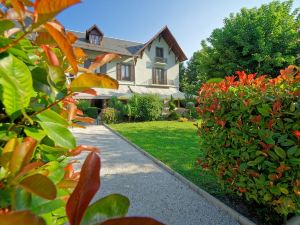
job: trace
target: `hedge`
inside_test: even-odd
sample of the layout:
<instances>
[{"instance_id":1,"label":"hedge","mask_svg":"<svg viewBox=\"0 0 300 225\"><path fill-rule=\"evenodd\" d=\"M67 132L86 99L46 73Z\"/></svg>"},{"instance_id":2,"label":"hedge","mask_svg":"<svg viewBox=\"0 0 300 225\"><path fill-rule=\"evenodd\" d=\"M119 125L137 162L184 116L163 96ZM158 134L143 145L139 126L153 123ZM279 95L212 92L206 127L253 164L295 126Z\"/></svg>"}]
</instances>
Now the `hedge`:
<instances>
[{"instance_id":1,"label":"hedge","mask_svg":"<svg viewBox=\"0 0 300 225\"><path fill-rule=\"evenodd\" d=\"M285 216L291 213L300 213L300 113L300 105L299 101L300 91L300 78L299 67L290 66L286 69L282 70L277 78L269 79L264 75L256 78L256 74L246 74L242 72L237 72L238 78L234 76L227 77L221 83L205 83L199 91L198 110L203 122L199 126L198 132L201 137L200 146L205 155L198 160L199 165L205 170L209 170L214 173L225 188L247 199L275 209L280 214Z\"/></svg>"}]
</instances>

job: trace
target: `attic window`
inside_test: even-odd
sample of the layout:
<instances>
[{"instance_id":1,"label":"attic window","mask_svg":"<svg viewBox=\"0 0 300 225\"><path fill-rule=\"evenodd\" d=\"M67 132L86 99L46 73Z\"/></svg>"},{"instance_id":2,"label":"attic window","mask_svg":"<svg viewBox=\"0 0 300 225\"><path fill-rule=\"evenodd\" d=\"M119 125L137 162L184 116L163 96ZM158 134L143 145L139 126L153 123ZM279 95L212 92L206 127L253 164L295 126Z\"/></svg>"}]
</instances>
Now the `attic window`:
<instances>
[{"instance_id":1,"label":"attic window","mask_svg":"<svg viewBox=\"0 0 300 225\"><path fill-rule=\"evenodd\" d=\"M101 41L100 35L93 34L89 34L89 40L91 44L100 45L100 39Z\"/></svg>"}]
</instances>

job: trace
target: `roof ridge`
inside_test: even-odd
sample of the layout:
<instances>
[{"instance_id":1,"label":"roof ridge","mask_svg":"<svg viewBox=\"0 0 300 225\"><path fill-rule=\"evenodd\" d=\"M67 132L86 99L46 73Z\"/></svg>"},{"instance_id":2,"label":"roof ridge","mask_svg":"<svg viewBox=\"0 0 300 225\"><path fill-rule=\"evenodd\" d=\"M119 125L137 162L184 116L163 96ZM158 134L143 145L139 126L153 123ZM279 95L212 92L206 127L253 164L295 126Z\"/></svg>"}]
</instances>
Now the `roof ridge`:
<instances>
[{"instance_id":1,"label":"roof ridge","mask_svg":"<svg viewBox=\"0 0 300 225\"><path fill-rule=\"evenodd\" d=\"M125 41L130 42L141 44L145 44L145 43L137 41L133 41L119 38L106 36L105 35L102 37L107 38L109 38L117 40ZM86 32L79 31L70 29L65 29L68 31L80 33L85 34Z\"/></svg>"}]
</instances>

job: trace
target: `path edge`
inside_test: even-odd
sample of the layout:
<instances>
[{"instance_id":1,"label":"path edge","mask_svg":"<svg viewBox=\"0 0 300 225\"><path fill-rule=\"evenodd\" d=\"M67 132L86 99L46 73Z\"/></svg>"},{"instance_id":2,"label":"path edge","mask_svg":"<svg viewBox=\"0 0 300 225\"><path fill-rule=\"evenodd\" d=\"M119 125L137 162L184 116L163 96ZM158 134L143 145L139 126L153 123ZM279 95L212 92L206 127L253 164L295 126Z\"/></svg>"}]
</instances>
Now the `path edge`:
<instances>
[{"instance_id":1,"label":"path edge","mask_svg":"<svg viewBox=\"0 0 300 225\"><path fill-rule=\"evenodd\" d=\"M110 126L104 123L103 122L103 126L119 137L130 145L137 149L137 150L150 159L157 165L168 172L170 174L174 176L194 191L202 196L209 202L218 208L226 212L242 225L256 225L256 224L241 214L225 204L218 199L211 195L210 194L194 184L178 173L160 161L132 142L118 132L109 127Z\"/></svg>"}]
</instances>

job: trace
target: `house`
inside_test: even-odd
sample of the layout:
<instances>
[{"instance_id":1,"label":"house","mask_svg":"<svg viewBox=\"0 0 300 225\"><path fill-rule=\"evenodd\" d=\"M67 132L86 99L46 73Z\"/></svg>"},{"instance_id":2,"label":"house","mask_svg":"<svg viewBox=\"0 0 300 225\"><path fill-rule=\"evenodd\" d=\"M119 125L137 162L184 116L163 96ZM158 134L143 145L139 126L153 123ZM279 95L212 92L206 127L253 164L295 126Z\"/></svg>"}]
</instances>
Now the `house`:
<instances>
[{"instance_id":1,"label":"house","mask_svg":"<svg viewBox=\"0 0 300 225\"><path fill-rule=\"evenodd\" d=\"M95 57L104 53L115 53L120 54L121 58L111 61L95 71L97 73L104 73L119 81L119 89L115 90L99 88L95 88L98 96L94 96L87 94L81 93L75 97L79 99L91 99L94 105L101 107L105 107L107 99L115 96L122 100L128 99L133 93L144 94L151 93L160 95L164 99L168 99L172 95L174 99L183 99L184 95L179 89L179 63L185 61L187 58L183 51L170 31L167 26L162 29L146 43L139 43L130 41L107 37L104 34L95 24L85 32L80 32L72 31L78 38L74 45L83 49L89 57L83 65L87 68Z\"/></svg>"}]
</instances>

